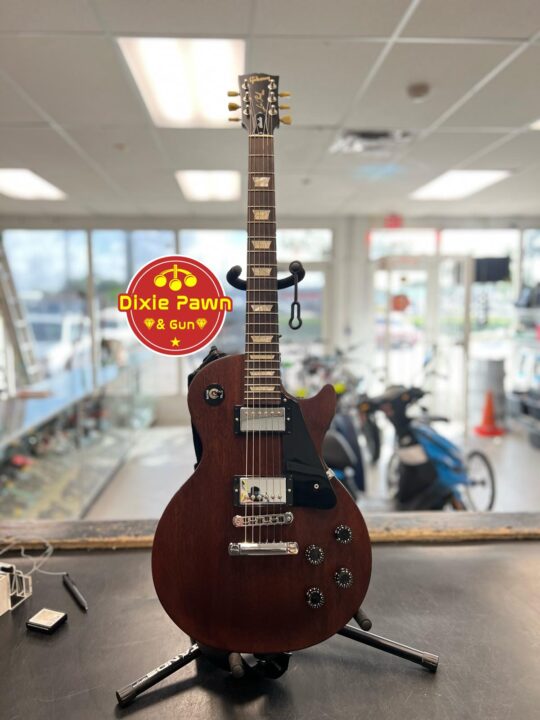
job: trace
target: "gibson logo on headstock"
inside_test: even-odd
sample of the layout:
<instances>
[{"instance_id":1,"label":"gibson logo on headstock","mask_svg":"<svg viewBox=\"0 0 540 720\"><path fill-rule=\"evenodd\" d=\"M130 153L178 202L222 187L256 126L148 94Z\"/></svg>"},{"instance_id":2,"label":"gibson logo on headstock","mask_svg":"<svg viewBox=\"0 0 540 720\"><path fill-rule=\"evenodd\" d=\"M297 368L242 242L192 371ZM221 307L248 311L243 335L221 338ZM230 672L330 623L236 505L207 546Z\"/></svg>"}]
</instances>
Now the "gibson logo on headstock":
<instances>
[{"instance_id":1,"label":"gibson logo on headstock","mask_svg":"<svg viewBox=\"0 0 540 720\"><path fill-rule=\"evenodd\" d=\"M270 81L273 79L269 76L251 75L248 78L248 82L251 83L261 82L266 81Z\"/></svg>"}]
</instances>

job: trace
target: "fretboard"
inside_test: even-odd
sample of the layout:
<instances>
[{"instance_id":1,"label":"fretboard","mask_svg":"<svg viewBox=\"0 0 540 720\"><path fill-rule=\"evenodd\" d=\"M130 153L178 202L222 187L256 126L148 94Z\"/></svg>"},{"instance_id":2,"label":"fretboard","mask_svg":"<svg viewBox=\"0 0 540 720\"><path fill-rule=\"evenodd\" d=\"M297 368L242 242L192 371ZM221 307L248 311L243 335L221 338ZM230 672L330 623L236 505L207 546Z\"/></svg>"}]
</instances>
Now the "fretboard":
<instances>
[{"instance_id":1,"label":"fretboard","mask_svg":"<svg viewBox=\"0 0 540 720\"><path fill-rule=\"evenodd\" d=\"M280 400L280 366L277 285L276 231L273 136L251 135L249 141L247 243L247 256L246 330L245 397L246 404L253 406L276 405Z\"/></svg>"}]
</instances>

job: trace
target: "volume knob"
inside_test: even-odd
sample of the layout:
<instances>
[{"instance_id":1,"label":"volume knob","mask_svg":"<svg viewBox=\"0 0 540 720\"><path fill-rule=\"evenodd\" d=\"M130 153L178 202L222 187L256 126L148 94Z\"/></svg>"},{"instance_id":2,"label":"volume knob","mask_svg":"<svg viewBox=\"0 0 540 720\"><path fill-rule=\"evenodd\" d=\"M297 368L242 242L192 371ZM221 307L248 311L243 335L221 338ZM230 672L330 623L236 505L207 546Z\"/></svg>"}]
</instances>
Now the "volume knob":
<instances>
[{"instance_id":1,"label":"volume knob","mask_svg":"<svg viewBox=\"0 0 540 720\"><path fill-rule=\"evenodd\" d=\"M306 548L305 554L307 561L313 565L318 565L322 563L325 555L324 550L320 547L315 545L311 545Z\"/></svg>"},{"instance_id":2,"label":"volume knob","mask_svg":"<svg viewBox=\"0 0 540 720\"><path fill-rule=\"evenodd\" d=\"M309 607L313 609L317 609L321 608L324 604L325 600L323 592L317 587L314 587L309 589L306 593L306 601Z\"/></svg>"},{"instance_id":3,"label":"volume knob","mask_svg":"<svg viewBox=\"0 0 540 720\"><path fill-rule=\"evenodd\" d=\"M345 589L351 587L353 583L353 575L351 571L347 568L341 568L337 570L334 576L335 581L339 588Z\"/></svg>"},{"instance_id":4,"label":"volume knob","mask_svg":"<svg viewBox=\"0 0 540 720\"><path fill-rule=\"evenodd\" d=\"M345 525L340 525L335 528L334 534L337 541L342 544L349 544L352 540L352 531L350 527Z\"/></svg>"}]
</instances>

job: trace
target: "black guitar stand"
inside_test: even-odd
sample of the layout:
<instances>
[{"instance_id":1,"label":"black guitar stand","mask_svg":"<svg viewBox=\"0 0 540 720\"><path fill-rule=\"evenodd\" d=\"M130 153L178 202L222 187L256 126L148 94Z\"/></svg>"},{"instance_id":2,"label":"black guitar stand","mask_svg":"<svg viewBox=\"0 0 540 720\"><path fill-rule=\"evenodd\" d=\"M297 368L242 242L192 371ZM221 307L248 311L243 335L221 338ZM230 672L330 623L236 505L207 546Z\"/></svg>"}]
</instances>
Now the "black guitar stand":
<instances>
[{"instance_id":1,"label":"black guitar stand","mask_svg":"<svg viewBox=\"0 0 540 720\"><path fill-rule=\"evenodd\" d=\"M306 273L301 261L292 261L289 266L290 276L276 280L278 290L284 289L294 285L294 297L291 306L291 315L289 321L289 325L294 331L302 327L301 308L298 298L298 285L304 278ZM240 279L240 275L243 269L239 266L234 266L228 272L226 276L227 281L235 288L244 291L248 288L245 280Z\"/></svg>"},{"instance_id":2,"label":"black guitar stand","mask_svg":"<svg viewBox=\"0 0 540 720\"><path fill-rule=\"evenodd\" d=\"M235 679L240 679L245 677L275 679L281 677L288 669L291 653L285 652L270 654L255 655L253 663L248 662L247 658L238 653L214 650L194 642L187 652L175 656L150 672L116 692L119 707L126 707L135 700L137 696L192 662L203 656L218 668L230 672ZM372 626L371 621L360 607L354 617L360 628L347 624L337 634L410 661L422 666L432 673L437 671L439 657L431 653L415 649L369 632Z\"/></svg>"}]
</instances>

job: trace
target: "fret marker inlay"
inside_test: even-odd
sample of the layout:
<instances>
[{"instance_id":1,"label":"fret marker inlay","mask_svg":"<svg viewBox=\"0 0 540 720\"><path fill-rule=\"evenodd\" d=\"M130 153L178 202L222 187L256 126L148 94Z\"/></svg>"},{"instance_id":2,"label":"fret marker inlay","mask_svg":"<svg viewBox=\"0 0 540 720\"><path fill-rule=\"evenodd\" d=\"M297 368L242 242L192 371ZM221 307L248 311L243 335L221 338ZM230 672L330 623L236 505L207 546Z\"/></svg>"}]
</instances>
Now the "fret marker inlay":
<instances>
[{"instance_id":1,"label":"fret marker inlay","mask_svg":"<svg viewBox=\"0 0 540 720\"><path fill-rule=\"evenodd\" d=\"M253 304L252 303L251 308L253 312L271 312L272 310L273 305L272 304L268 305L261 305Z\"/></svg>"},{"instance_id":2,"label":"fret marker inlay","mask_svg":"<svg viewBox=\"0 0 540 720\"><path fill-rule=\"evenodd\" d=\"M270 181L270 177L253 177L253 183L255 188L268 188L269 186Z\"/></svg>"},{"instance_id":3,"label":"fret marker inlay","mask_svg":"<svg viewBox=\"0 0 540 720\"><path fill-rule=\"evenodd\" d=\"M252 209L254 221L255 220L259 220L264 221L269 219L270 214L270 210L256 209Z\"/></svg>"},{"instance_id":4,"label":"fret marker inlay","mask_svg":"<svg viewBox=\"0 0 540 720\"><path fill-rule=\"evenodd\" d=\"M267 344L272 343L273 337L273 335L252 335L251 338L252 342L258 344Z\"/></svg>"},{"instance_id":5,"label":"fret marker inlay","mask_svg":"<svg viewBox=\"0 0 540 720\"><path fill-rule=\"evenodd\" d=\"M271 267L253 267L252 269L254 276L261 277L270 276L272 269Z\"/></svg>"},{"instance_id":6,"label":"fret marker inlay","mask_svg":"<svg viewBox=\"0 0 540 720\"><path fill-rule=\"evenodd\" d=\"M258 393L271 393L275 392L275 386L271 385L251 385L250 388L251 392Z\"/></svg>"},{"instance_id":7,"label":"fret marker inlay","mask_svg":"<svg viewBox=\"0 0 540 720\"><path fill-rule=\"evenodd\" d=\"M253 371L254 370L250 371L250 376L253 377L272 377L276 374L274 370L257 370Z\"/></svg>"},{"instance_id":8,"label":"fret marker inlay","mask_svg":"<svg viewBox=\"0 0 540 720\"><path fill-rule=\"evenodd\" d=\"M250 360L255 361L274 361L274 360L276 356L273 354L268 354L257 353L253 354L249 355Z\"/></svg>"},{"instance_id":9,"label":"fret marker inlay","mask_svg":"<svg viewBox=\"0 0 540 720\"><path fill-rule=\"evenodd\" d=\"M271 245L271 241L269 239L268 241L264 240L252 240L251 243L252 243L252 247L257 250L265 250L270 249Z\"/></svg>"}]
</instances>

